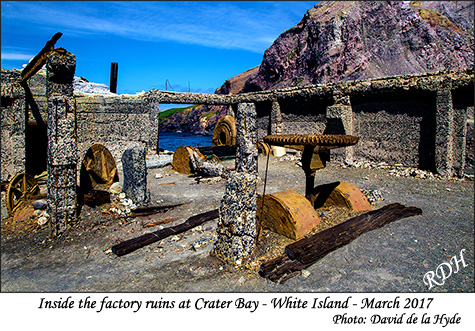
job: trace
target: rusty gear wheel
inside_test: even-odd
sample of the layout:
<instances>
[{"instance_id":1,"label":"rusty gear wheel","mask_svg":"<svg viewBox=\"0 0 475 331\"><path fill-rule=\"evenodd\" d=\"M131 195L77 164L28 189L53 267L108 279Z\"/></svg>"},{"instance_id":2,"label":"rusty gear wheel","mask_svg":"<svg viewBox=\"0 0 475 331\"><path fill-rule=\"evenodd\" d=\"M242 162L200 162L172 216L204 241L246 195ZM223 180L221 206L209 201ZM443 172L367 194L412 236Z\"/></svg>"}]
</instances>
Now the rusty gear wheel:
<instances>
[{"instance_id":1,"label":"rusty gear wheel","mask_svg":"<svg viewBox=\"0 0 475 331\"><path fill-rule=\"evenodd\" d=\"M318 135L310 134L303 135L291 134L286 135L270 135L263 138L265 142L272 145L287 146L297 145L302 146L318 146L322 149L329 149L333 148L349 146L354 145L358 142L359 138L354 136L347 135L331 134Z\"/></svg>"}]
</instances>

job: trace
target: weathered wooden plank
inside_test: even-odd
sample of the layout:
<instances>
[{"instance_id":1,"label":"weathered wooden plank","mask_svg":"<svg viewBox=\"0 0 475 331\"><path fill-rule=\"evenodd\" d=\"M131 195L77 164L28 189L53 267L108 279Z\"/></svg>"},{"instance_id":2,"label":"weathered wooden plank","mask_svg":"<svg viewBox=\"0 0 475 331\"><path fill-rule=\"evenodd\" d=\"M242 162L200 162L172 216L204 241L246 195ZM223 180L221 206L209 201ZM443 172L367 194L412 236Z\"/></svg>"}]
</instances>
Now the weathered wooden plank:
<instances>
[{"instance_id":1,"label":"weathered wooden plank","mask_svg":"<svg viewBox=\"0 0 475 331\"><path fill-rule=\"evenodd\" d=\"M158 206L140 207L133 210L131 215L129 216L131 217L144 216L155 214L161 212L163 212L169 209L177 207L186 204L184 203L180 203L178 204L164 205Z\"/></svg>"},{"instance_id":2,"label":"weathered wooden plank","mask_svg":"<svg viewBox=\"0 0 475 331\"><path fill-rule=\"evenodd\" d=\"M406 207L398 203L394 203L373 211L358 216L350 219L345 222L316 234L300 240L286 246L285 250L285 254L261 264L259 273L263 277L277 283L282 283L298 274L302 270L308 267L330 252L350 242L363 233L378 228L398 219L422 214L421 209L414 207Z\"/></svg>"},{"instance_id":3,"label":"weathered wooden plank","mask_svg":"<svg viewBox=\"0 0 475 331\"><path fill-rule=\"evenodd\" d=\"M183 223L172 227L166 228L131 239L113 246L111 249L114 254L121 256L129 253L150 244L163 239L171 235L179 234L218 217L219 215L219 210L215 209L204 213L193 216L188 219Z\"/></svg>"},{"instance_id":4,"label":"weathered wooden plank","mask_svg":"<svg viewBox=\"0 0 475 331\"><path fill-rule=\"evenodd\" d=\"M161 219L147 224L142 227L144 228L153 227L159 225L173 222L181 219L179 218L168 218L166 219Z\"/></svg>"},{"instance_id":5,"label":"weathered wooden plank","mask_svg":"<svg viewBox=\"0 0 475 331\"><path fill-rule=\"evenodd\" d=\"M62 33L58 32L47 42L43 48L28 64L22 71L21 74L22 78L21 83L23 84L43 67L46 62L47 57L50 52L54 50L54 46L57 41L62 35Z\"/></svg>"},{"instance_id":6,"label":"weathered wooden plank","mask_svg":"<svg viewBox=\"0 0 475 331\"><path fill-rule=\"evenodd\" d=\"M402 218L421 214L422 212L419 208L413 207L406 207L398 203L394 203L381 208L350 219L342 223L318 233L286 246L285 253L293 260L297 260L304 264L313 263L323 256L339 247L347 244L362 234L383 226L388 223L396 220Z\"/></svg>"}]
</instances>

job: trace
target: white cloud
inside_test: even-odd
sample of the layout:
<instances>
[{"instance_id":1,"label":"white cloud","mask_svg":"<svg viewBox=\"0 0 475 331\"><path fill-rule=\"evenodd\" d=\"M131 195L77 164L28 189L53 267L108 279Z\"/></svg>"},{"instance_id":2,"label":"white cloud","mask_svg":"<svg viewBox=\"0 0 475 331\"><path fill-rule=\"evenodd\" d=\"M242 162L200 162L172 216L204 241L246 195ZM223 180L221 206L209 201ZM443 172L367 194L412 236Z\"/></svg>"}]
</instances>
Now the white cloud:
<instances>
[{"instance_id":1,"label":"white cloud","mask_svg":"<svg viewBox=\"0 0 475 331\"><path fill-rule=\"evenodd\" d=\"M27 61L34 57L36 55L19 53L11 52L2 52L1 55L2 60L23 60Z\"/></svg>"},{"instance_id":2,"label":"white cloud","mask_svg":"<svg viewBox=\"0 0 475 331\"><path fill-rule=\"evenodd\" d=\"M239 2L217 1L209 2L193 1L189 2L179 1L164 2L160 1L140 2L133 1L107 2L24 2L18 1L2 6L2 20L36 24L45 27L53 27L77 34L113 34L133 39L152 41L170 41L226 49L239 49L262 53L280 33L296 24L300 19L306 9L310 8L312 4L300 2ZM296 12L301 12L300 18Z\"/></svg>"}]
</instances>

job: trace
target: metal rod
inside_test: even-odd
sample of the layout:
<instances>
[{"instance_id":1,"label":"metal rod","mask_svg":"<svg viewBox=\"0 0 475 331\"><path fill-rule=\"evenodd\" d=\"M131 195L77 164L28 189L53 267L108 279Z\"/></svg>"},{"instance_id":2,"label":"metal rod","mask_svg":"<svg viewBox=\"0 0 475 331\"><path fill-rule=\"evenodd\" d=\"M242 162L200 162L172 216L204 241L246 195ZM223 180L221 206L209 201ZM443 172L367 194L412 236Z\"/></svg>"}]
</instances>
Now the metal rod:
<instances>
[{"instance_id":1,"label":"metal rod","mask_svg":"<svg viewBox=\"0 0 475 331\"><path fill-rule=\"evenodd\" d=\"M112 62L111 64L110 83L110 92L115 93L117 93L117 88L118 70L118 63L116 62Z\"/></svg>"}]
</instances>

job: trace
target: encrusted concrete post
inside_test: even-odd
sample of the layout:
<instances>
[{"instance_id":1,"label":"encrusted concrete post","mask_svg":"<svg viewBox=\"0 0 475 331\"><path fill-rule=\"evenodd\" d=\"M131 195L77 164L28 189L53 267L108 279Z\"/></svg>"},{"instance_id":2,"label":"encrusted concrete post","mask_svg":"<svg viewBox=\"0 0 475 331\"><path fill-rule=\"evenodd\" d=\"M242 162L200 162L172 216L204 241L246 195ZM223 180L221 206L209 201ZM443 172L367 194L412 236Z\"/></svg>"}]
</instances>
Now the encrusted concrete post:
<instances>
[{"instance_id":1,"label":"encrusted concrete post","mask_svg":"<svg viewBox=\"0 0 475 331\"><path fill-rule=\"evenodd\" d=\"M218 236L217 240L213 249L212 254L226 262L240 265L253 251L257 235L257 221L256 217L257 207L257 176L254 174L233 172L229 176L224 196L219 209L219 218L217 230Z\"/></svg>"},{"instance_id":2,"label":"encrusted concrete post","mask_svg":"<svg viewBox=\"0 0 475 331\"><path fill-rule=\"evenodd\" d=\"M257 116L255 104L251 103L239 103L236 118L236 171L254 174L257 174L257 163L258 151L256 147L257 141L257 131L256 120Z\"/></svg>"},{"instance_id":3,"label":"encrusted concrete post","mask_svg":"<svg viewBox=\"0 0 475 331\"><path fill-rule=\"evenodd\" d=\"M326 122L327 122L324 134L343 134L352 135L354 134L353 117L353 113L349 96L343 96L335 93L333 97L334 101L334 104L326 108ZM341 153L345 162L350 163L353 161L354 155L354 146L348 146L340 151L338 150L332 151L336 156Z\"/></svg>"},{"instance_id":4,"label":"encrusted concrete post","mask_svg":"<svg viewBox=\"0 0 475 331\"><path fill-rule=\"evenodd\" d=\"M454 114L454 123L453 158L453 170L456 175L463 178L466 164L466 153L467 149L466 145L467 133L467 125L468 109L465 107L456 109L455 107L453 108Z\"/></svg>"},{"instance_id":5,"label":"encrusted concrete post","mask_svg":"<svg viewBox=\"0 0 475 331\"><path fill-rule=\"evenodd\" d=\"M65 230L69 224L77 218L77 194L76 196L78 154L76 124L76 111L73 98L73 80L76 64L76 60L74 55L61 48L57 48L49 54L46 64L47 70L47 79L46 92L48 103L48 116L47 133L48 139L47 166L48 212L51 218L52 231L53 235L59 234Z\"/></svg>"},{"instance_id":6,"label":"encrusted concrete post","mask_svg":"<svg viewBox=\"0 0 475 331\"><path fill-rule=\"evenodd\" d=\"M145 155L146 157L146 152L144 147L130 147L125 150L122 157L123 172L124 176L123 190L128 198L132 200L136 204L144 202L148 200L147 187L147 172Z\"/></svg>"},{"instance_id":7,"label":"encrusted concrete post","mask_svg":"<svg viewBox=\"0 0 475 331\"><path fill-rule=\"evenodd\" d=\"M447 176L453 176L453 148L454 126L454 115L452 98L452 94L450 88L437 90L436 103L436 137L435 156L436 170L439 174Z\"/></svg>"},{"instance_id":8,"label":"encrusted concrete post","mask_svg":"<svg viewBox=\"0 0 475 331\"><path fill-rule=\"evenodd\" d=\"M9 181L19 172L25 172L26 157L25 152L26 151L25 144L25 91L20 84L21 76L20 72L9 72L1 70L1 97L2 101L1 119L1 182Z\"/></svg>"},{"instance_id":9,"label":"encrusted concrete post","mask_svg":"<svg viewBox=\"0 0 475 331\"><path fill-rule=\"evenodd\" d=\"M236 120L237 135L236 140L237 147L236 154L236 171L230 174L227 183L225 193L220 206L220 214L217 231L218 235L212 254L224 261L240 265L253 251L257 235L257 221L256 217L257 207L257 150L256 146L257 140L256 115L255 105L251 103L238 104Z\"/></svg>"},{"instance_id":10,"label":"encrusted concrete post","mask_svg":"<svg viewBox=\"0 0 475 331\"><path fill-rule=\"evenodd\" d=\"M158 118L159 114L159 107L160 103L157 97L149 95L145 97L145 104L146 110L147 108L149 112L150 130L150 134L152 138L148 140L148 149L155 152L159 155L159 148L158 144L159 134L159 122Z\"/></svg>"},{"instance_id":11,"label":"encrusted concrete post","mask_svg":"<svg viewBox=\"0 0 475 331\"><path fill-rule=\"evenodd\" d=\"M270 135L282 134L283 130L282 117L280 107L280 105L277 100L272 102L271 111Z\"/></svg>"}]
</instances>

